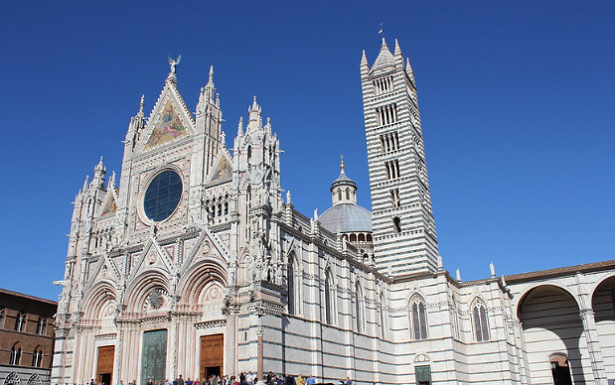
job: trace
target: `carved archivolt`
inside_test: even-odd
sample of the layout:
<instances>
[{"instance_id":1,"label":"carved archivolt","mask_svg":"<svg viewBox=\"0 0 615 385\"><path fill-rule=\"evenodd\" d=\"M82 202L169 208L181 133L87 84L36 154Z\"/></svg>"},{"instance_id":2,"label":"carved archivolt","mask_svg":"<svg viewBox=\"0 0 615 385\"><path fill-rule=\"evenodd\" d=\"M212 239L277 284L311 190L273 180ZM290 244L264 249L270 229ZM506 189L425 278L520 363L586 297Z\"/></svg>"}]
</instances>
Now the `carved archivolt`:
<instances>
[{"instance_id":1,"label":"carved archivolt","mask_svg":"<svg viewBox=\"0 0 615 385\"><path fill-rule=\"evenodd\" d=\"M126 311L129 313L139 313L143 311L147 308L149 309L153 302L158 303L161 295L163 297L162 301L168 301L170 282L166 275L159 271L155 270L151 270L136 277L131 286L128 287L125 293L126 303ZM158 310L152 306L151 309ZM151 293L156 292L156 294Z\"/></svg>"},{"instance_id":2,"label":"carved archivolt","mask_svg":"<svg viewBox=\"0 0 615 385\"><path fill-rule=\"evenodd\" d=\"M201 304L204 299L205 289L211 290L212 284L219 288L219 295L222 296L222 288L228 286L226 269L221 266L217 261L210 259L202 259L192 267L189 273L182 277L178 286L178 292L182 303L191 304ZM213 296L213 291L208 295Z\"/></svg>"},{"instance_id":3,"label":"carved archivolt","mask_svg":"<svg viewBox=\"0 0 615 385\"><path fill-rule=\"evenodd\" d=\"M96 320L113 317L116 308L118 296L115 287L109 282L103 281L93 286L87 293L83 302L83 307L82 307L85 319Z\"/></svg>"}]
</instances>

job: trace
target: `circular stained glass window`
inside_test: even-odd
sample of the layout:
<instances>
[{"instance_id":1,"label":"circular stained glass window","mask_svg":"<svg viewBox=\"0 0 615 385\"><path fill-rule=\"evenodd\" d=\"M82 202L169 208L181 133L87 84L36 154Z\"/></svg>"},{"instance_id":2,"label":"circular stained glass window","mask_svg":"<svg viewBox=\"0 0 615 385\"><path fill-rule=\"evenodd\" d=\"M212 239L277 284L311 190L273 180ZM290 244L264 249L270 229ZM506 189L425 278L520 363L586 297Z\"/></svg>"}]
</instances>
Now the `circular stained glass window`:
<instances>
[{"instance_id":1,"label":"circular stained glass window","mask_svg":"<svg viewBox=\"0 0 615 385\"><path fill-rule=\"evenodd\" d=\"M182 189L182 182L180 177L175 171L164 171L153 179L148 187L144 197L144 211L147 217L152 220L157 222L166 219L174 212L178 205L181 197Z\"/></svg>"}]
</instances>

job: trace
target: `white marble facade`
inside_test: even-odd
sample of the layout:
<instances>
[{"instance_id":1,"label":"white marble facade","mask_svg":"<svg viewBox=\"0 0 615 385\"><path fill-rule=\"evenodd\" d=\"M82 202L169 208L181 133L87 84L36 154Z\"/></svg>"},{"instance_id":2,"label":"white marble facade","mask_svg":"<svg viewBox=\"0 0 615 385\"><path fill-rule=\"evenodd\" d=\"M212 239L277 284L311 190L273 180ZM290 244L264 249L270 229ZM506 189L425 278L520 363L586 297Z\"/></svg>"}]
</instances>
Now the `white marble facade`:
<instances>
[{"instance_id":1,"label":"white marble facade","mask_svg":"<svg viewBox=\"0 0 615 385\"><path fill-rule=\"evenodd\" d=\"M56 322L56 339L51 384L84 384L108 371L112 382L142 380L152 365L144 360L148 331L165 331L164 351L150 354L161 359L165 378L202 376L217 371L231 375L244 371L313 374L323 383L349 377L361 384L554 384L553 369L575 384L605 384L615 377L615 261L502 277L493 275L482 281L462 282L444 271L438 255L414 76L397 43L392 54L384 41L377 59L370 67L364 54L361 66L374 227L344 231L323 226L316 213L308 217L294 210L289 193L282 197L278 139L255 99L250 106L246 123L239 121L232 152L226 148L219 99L210 70L209 82L201 90L195 114L190 113L176 86L175 62L149 118L144 116L143 105L128 127L119 182L113 173L108 179L102 159L75 198L62 291ZM356 193L343 171L332 192ZM357 204L354 195L334 197L334 203ZM223 344L211 343L208 351L203 341L219 335Z\"/></svg>"}]
</instances>

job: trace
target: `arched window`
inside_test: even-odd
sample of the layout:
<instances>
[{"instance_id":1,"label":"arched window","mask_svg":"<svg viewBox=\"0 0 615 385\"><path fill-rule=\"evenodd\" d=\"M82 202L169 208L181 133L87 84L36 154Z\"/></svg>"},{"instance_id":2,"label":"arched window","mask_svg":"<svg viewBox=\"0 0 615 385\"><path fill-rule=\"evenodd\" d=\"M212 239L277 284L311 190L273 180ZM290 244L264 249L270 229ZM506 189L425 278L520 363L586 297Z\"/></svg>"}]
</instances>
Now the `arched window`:
<instances>
[{"instance_id":1,"label":"arched window","mask_svg":"<svg viewBox=\"0 0 615 385\"><path fill-rule=\"evenodd\" d=\"M5 312L4 307L2 306L0 306L0 329L3 328L4 328Z\"/></svg>"},{"instance_id":2,"label":"arched window","mask_svg":"<svg viewBox=\"0 0 615 385\"><path fill-rule=\"evenodd\" d=\"M566 356L563 354L553 354L550 358L551 369L553 378L555 384L560 385L572 385L572 381L570 371L569 363Z\"/></svg>"},{"instance_id":3,"label":"arched window","mask_svg":"<svg viewBox=\"0 0 615 385\"><path fill-rule=\"evenodd\" d=\"M38 347L34 349L33 353L32 362L32 366L37 367L41 367L43 354L42 349L39 348L41 347Z\"/></svg>"},{"instance_id":4,"label":"arched window","mask_svg":"<svg viewBox=\"0 0 615 385\"><path fill-rule=\"evenodd\" d=\"M410 302L411 306L411 333L412 337L416 340L421 340L427 338L427 328L426 307L424 302L422 298L416 295Z\"/></svg>"},{"instance_id":5,"label":"arched window","mask_svg":"<svg viewBox=\"0 0 615 385\"><path fill-rule=\"evenodd\" d=\"M363 294L359 283L357 282L355 286L356 299L355 303L356 323L356 329L359 333L363 332L364 315L363 304Z\"/></svg>"},{"instance_id":6,"label":"arched window","mask_svg":"<svg viewBox=\"0 0 615 385\"><path fill-rule=\"evenodd\" d=\"M294 269L294 265L293 267L295 261L294 254L290 254L288 259L287 274L287 280L288 302L288 313L294 315L297 313L296 298L297 294L295 286Z\"/></svg>"},{"instance_id":7,"label":"arched window","mask_svg":"<svg viewBox=\"0 0 615 385\"><path fill-rule=\"evenodd\" d=\"M476 341L480 342L489 340L489 328L488 323L486 306L481 300L477 299L474 303L472 311L472 315L474 328L475 336Z\"/></svg>"},{"instance_id":8,"label":"arched window","mask_svg":"<svg viewBox=\"0 0 615 385\"><path fill-rule=\"evenodd\" d=\"M47 323L45 318L41 317L39 317L39 319L37 327L37 334L42 335L44 335L46 331L46 329Z\"/></svg>"},{"instance_id":9,"label":"arched window","mask_svg":"<svg viewBox=\"0 0 615 385\"><path fill-rule=\"evenodd\" d=\"M20 332L24 331L25 325L26 317L24 312L19 312L16 318L15 326L15 330Z\"/></svg>"},{"instance_id":10,"label":"arched window","mask_svg":"<svg viewBox=\"0 0 615 385\"><path fill-rule=\"evenodd\" d=\"M19 365L21 357L21 347L18 347L18 344L15 344L11 349L11 353L9 365Z\"/></svg>"},{"instance_id":11,"label":"arched window","mask_svg":"<svg viewBox=\"0 0 615 385\"><path fill-rule=\"evenodd\" d=\"M453 334L455 338L459 338L459 320L457 308L457 303L456 296L453 294L451 297L451 313L452 313L451 317L453 321L452 327L453 329Z\"/></svg>"},{"instance_id":12,"label":"arched window","mask_svg":"<svg viewBox=\"0 0 615 385\"><path fill-rule=\"evenodd\" d=\"M387 307L385 302L385 298L383 293L381 293L380 296L380 321L381 337L386 339L387 335L386 331L388 327L387 319L387 315L386 311Z\"/></svg>"},{"instance_id":13,"label":"arched window","mask_svg":"<svg viewBox=\"0 0 615 385\"><path fill-rule=\"evenodd\" d=\"M325 322L328 324L332 324L334 321L334 294L332 291L333 287L333 283L331 274L329 270L325 274L325 305L324 309L325 313Z\"/></svg>"}]
</instances>

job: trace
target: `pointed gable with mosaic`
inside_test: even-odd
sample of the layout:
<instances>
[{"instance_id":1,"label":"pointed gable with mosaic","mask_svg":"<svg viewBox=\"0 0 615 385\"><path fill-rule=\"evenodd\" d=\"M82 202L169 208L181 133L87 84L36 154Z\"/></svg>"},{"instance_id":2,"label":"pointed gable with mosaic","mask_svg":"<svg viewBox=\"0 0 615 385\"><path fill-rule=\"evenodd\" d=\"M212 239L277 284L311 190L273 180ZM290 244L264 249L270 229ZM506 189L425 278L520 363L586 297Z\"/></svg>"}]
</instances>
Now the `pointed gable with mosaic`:
<instances>
[{"instance_id":1,"label":"pointed gable with mosaic","mask_svg":"<svg viewBox=\"0 0 615 385\"><path fill-rule=\"evenodd\" d=\"M110 215L114 215L117 211L117 203L116 196L117 194L114 188L108 190L107 195L104 199L103 202L102 208L100 212L99 217L105 217Z\"/></svg>"},{"instance_id":2,"label":"pointed gable with mosaic","mask_svg":"<svg viewBox=\"0 0 615 385\"><path fill-rule=\"evenodd\" d=\"M233 170L231 164L230 158L225 151L221 151L218 158L216 162L216 167L212 169L208 179L209 182L214 183L231 179Z\"/></svg>"},{"instance_id":3,"label":"pointed gable with mosaic","mask_svg":"<svg viewBox=\"0 0 615 385\"><path fill-rule=\"evenodd\" d=\"M141 152L147 152L190 135L194 132L194 119L180 94L174 82L167 79L165 85L151 114L139 145Z\"/></svg>"}]
</instances>

